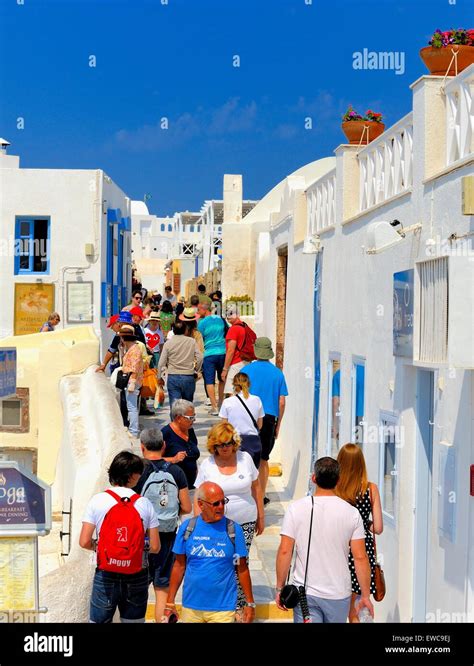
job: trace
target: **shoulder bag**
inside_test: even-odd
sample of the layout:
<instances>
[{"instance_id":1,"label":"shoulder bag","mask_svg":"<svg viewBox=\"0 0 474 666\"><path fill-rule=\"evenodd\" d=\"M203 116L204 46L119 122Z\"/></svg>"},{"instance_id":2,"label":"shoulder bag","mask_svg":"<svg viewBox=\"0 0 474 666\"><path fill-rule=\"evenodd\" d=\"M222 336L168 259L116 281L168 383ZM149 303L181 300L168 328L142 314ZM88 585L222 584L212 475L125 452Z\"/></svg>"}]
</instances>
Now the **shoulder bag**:
<instances>
[{"instance_id":1,"label":"shoulder bag","mask_svg":"<svg viewBox=\"0 0 474 666\"><path fill-rule=\"evenodd\" d=\"M304 582L303 586L299 588L296 585L287 583L282 589L280 593L280 601L286 608L291 609L295 608L300 602L302 606L303 615L310 614L307 610L307 605L305 592L309 560L310 549L314 508L314 496L311 496L311 502L312 502L308 541L306 562ZM289 570L287 581L289 580L290 574ZM303 607L306 604L306 608Z\"/></svg>"},{"instance_id":2,"label":"shoulder bag","mask_svg":"<svg viewBox=\"0 0 474 666\"><path fill-rule=\"evenodd\" d=\"M375 560L374 571L374 578L375 588L374 599L378 602L382 601L385 596L386 592L386 587L384 573L380 565L377 561L376 538L375 534L374 521L373 505L371 488L369 482L369 496L371 505L372 519L373 542L374 546L374 556Z\"/></svg>"}]
</instances>

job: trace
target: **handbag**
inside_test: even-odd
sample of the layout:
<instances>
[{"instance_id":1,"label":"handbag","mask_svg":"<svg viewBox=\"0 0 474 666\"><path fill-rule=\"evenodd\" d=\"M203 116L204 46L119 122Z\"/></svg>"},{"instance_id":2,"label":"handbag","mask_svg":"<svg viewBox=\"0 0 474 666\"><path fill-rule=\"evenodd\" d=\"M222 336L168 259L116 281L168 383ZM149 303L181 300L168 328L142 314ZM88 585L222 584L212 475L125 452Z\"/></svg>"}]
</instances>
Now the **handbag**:
<instances>
[{"instance_id":1,"label":"handbag","mask_svg":"<svg viewBox=\"0 0 474 666\"><path fill-rule=\"evenodd\" d=\"M307 552L304 582L303 586L299 588L296 585L287 583L280 592L280 601L286 608L291 609L295 608L301 600L301 595L305 592L308 568L311 539L313 521L314 503L314 497L311 496L312 505L311 512L309 532ZM287 581L289 580L290 573L289 571Z\"/></svg>"},{"instance_id":2,"label":"handbag","mask_svg":"<svg viewBox=\"0 0 474 666\"><path fill-rule=\"evenodd\" d=\"M156 370L148 368L144 372L143 378L143 382L140 393L141 397L146 398L154 398L158 387L158 379Z\"/></svg>"},{"instance_id":3,"label":"handbag","mask_svg":"<svg viewBox=\"0 0 474 666\"><path fill-rule=\"evenodd\" d=\"M369 496L371 505L372 517L373 542L374 546L374 559L375 557L374 574L375 592L373 595L374 599L378 602L382 601L385 596L386 592L386 586L384 573L381 566L377 561L376 539L375 535L375 531L373 519L373 506L371 489L369 483Z\"/></svg>"},{"instance_id":4,"label":"handbag","mask_svg":"<svg viewBox=\"0 0 474 666\"><path fill-rule=\"evenodd\" d=\"M120 390L123 390L127 388L130 379L131 373L124 373L121 367L114 370L115 378L115 382L116 383L112 382L115 387Z\"/></svg>"}]
</instances>

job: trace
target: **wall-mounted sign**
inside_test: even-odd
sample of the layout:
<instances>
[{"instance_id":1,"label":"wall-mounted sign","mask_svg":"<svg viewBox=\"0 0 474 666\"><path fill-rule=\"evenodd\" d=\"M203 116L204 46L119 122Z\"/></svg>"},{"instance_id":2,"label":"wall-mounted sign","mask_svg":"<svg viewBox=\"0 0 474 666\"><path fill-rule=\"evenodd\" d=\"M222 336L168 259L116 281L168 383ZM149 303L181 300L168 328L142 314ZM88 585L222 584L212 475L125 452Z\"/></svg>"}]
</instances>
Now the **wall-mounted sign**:
<instances>
[{"instance_id":1,"label":"wall-mounted sign","mask_svg":"<svg viewBox=\"0 0 474 666\"><path fill-rule=\"evenodd\" d=\"M93 281L85 282L67 282L67 323L89 323L93 322Z\"/></svg>"},{"instance_id":2,"label":"wall-mounted sign","mask_svg":"<svg viewBox=\"0 0 474 666\"><path fill-rule=\"evenodd\" d=\"M16 348L0 348L0 399L4 399L16 394L16 383L17 363Z\"/></svg>"},{"instance_id":3,"label":"wall-mounted sign","mask_svg":"<svg viewBox=\"0 0 474 666\"><path fill-rule=\"evenodd\" d=\"M18 536L25 532L29 534L44 534L51 529L51 488L25 469L20 467L16 461L0 461L0 537L5 535Z\"/></svg>"},{"instance_id":4,"label":"wall-mounted sign","mask_svg":"<svg viewBox=\"0 0 474 666\"><path fill-rule=\"evenodd\" d=\"M14 335L21 335L38 333L43 325L48 319L48 315L55 310L54 284L30 283L15 283L14 312Z\"/></svg>"},{"instance_id":5,"label":"wall-mounted sign","mask_svg":"<svg viewBox=\"0 0 474 666\"><path fill-rule=\"evenodd\" d=\"M37 609L37 571L36 567L37 553L36 537L22 537L18 538L2 537L0 541L0 607L1 611L14 610L19 611Z\"/></svg>"},{"instance_id":6,"label":"wall-mounted sign","mask_svg":"<svg viewBox=\"0 0 474 666\"><path fill-rule=\"evenodd\" d=\"M414 269L410 269L405 271L394 273L393 296L393 354L396 356L413 357L413 333L414 311Z\"/></svg>"}]
</instances>

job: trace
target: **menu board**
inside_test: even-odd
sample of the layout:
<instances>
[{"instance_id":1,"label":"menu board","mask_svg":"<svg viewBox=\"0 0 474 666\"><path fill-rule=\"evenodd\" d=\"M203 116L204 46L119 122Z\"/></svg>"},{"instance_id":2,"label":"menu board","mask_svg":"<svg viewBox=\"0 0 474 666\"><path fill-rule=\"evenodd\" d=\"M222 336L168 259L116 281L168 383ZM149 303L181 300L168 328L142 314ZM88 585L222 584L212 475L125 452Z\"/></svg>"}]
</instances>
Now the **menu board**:
<instances>
[{"instance_id":1,"label":"menu board","mask_svg":"<svg viewBox=\"0 0 474 666\"><path fill-rule=\"evenodd\" d=\"M49 314L53 312L55 300L54 295L54 284L30 283L15 283L15 290L14 329L14 335L22 335L36 333L40 332L41 327L48 319Z\"/></svg>"},{"instance_id":2,"label":"menu board","mask_svg":"<svg viewBox=\"0 0 474 666\"><path fill-rule=\"evenodd\" d=\"M15 610L31 610L36 608L36 569L35 565L36 555L36 537L22 537L18 538L2 537L0 541L0 611Z\"/></svg>"},{"instance_id":3,"label":"menu board","mask_svg":"<svg viewBox=\"0 0 474 666\"><path fill-rule=\"evenodd\" d=\"M67 282L67 319L68 323L89 323L93 322L93 283L90 281L86 282Z\"/></svg>"}]
</instances>

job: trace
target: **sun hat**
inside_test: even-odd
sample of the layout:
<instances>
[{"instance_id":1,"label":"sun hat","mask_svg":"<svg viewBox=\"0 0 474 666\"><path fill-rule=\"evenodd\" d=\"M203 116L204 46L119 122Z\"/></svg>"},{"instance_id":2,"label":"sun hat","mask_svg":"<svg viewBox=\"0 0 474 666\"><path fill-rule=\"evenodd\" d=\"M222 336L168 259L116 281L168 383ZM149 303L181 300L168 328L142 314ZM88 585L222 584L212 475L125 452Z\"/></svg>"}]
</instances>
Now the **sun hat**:
<instances>
[{"instance_id":1,"label":"sun hat","mask_svg":"<svg viewBox=\"0 0 474 666\"><path fill-rule=\"evenodd\" d=\"M120 315L116 314L116 315L111 316L107 325L107 328L111 328L119 319Z\"/></svg>"},{"instance_id":2,"label":"sun hat","mask_svg":"<svg viewBox=\"0 0 474 666\"><path fill-rule=\"evenodd\" d=\"M155 311L153 311L150 313L149 320L161 321L160 320L160 313Z\"/></svg>"},{"instance_id":3,"label":"sun hat","mask_svg":"<svg viewBox=\"0 0 474 666\"><path fill-rule=\"evenodd\" d=\"M133 323L132 318L130 311L122 310L120 313L118 321L120 323L132 324Z\"/></svg>"},{"instance_id":4,"label":"sun hat","mask_svg":"<svg viewBox=\"0 0 474 666\"><path fill-rule=\"evenodd\" d=\"M127 336L135 338L137 337L136 335L134 326L129 324L126 324L122 325L118 333L119 336Z\"/></svg>"},{"instance_id":5,"label":"sun hat","mask_svg":"<svg viewBox=\"0 0 474 666\"><path fill-rule=\"evenodd\" d=\"M133 315L143 318L143 312L142 308L136 306L130 309L130 314Z\"/></svg>"},{"instance_id":6,"label":"sun hat","mask_svg":"<svg viewBox=\"0 0 474 666\"><path fill-rule=\"evenodd\" d=\"M184 321L193 321L197 320L197 316L196 309L193 307L187 307L189 308L184 308L184 309L181 315L179 315L179 320Z\"/></svg>"},{"instance_id":7,"label":"sun hat","mask_svg":"<svg viewBox=\"0 0 474 666\"><path fill-rule=\"evenodd\" d=\"M271 340L267 337L260 337L255 340L254 347L254 352L257 359L268 360L274 357L274 353L272 349L272 345Z\"/></svg>"}]
</instances>

